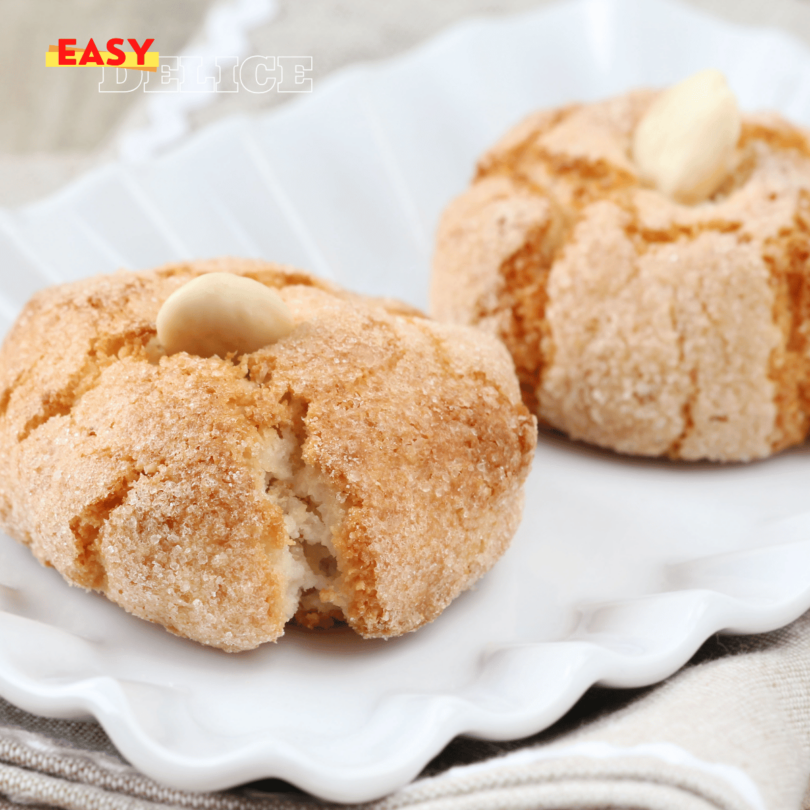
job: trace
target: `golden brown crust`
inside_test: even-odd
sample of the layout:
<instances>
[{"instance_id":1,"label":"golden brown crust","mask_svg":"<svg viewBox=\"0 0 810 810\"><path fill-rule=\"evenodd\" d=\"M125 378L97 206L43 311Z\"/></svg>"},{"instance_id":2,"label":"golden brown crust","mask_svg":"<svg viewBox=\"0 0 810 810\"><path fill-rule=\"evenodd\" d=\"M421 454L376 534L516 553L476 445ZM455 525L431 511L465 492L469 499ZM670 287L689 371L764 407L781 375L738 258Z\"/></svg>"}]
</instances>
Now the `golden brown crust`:
<instances>
[{"instance_id":1,"label":"golden brown crust","mask_svg":"<svg viewBox=\"0 0 810 810\"><path fill-rule=\"evenodd\" d=\"M810 421L808 330L810 231L810 151L805 133L774 115L746 116L732 172L720 191L705 204L685 207L640 184L630 157L631 133L656 94L641 90L607 101L537 114L522 122L481 160L474 185L447 207L438 232L432 292L433 315L454 322L480 326L502 338L514 357L526 404L545 422L578 438L626 453L689 459L740 460L762 457L805 439Z\"/></svg>"},{"instance_id":2,"label":"golden brown crust","mask_svg":"<svg viewBox=\"0 0 810 810\"><path fill-rule=\"evenodd\" d=\"M435 324L401 304L352 295L298 272L263 263L227 260L170 266L146 273L123 272L48 289L32 298L0 351L0 517L2 527L75 584L99 590L134 614L159 623L179 634L232 652L277 638L296 609L298 592L290 583L314 581L303 562L316 552L313 571L321 564L321 609L300 609L299 620L311 626L341 615L364 636L387 636L409 631L430 620L495 562L510 540L519 519L522 487L534 448L534 423L522 404L507 353L496 342L465 329ZM210 270L242 273L276 288L292 311L297 327L287 339L242 358L162 357L154 335L159 304L178 286ZM331 526L331 554L308 535L315 524ZM268 455L268 448L290 443L285 457ZM294 559L290 551L300 545L305 552Z\"/></svg>"}]
</instances>

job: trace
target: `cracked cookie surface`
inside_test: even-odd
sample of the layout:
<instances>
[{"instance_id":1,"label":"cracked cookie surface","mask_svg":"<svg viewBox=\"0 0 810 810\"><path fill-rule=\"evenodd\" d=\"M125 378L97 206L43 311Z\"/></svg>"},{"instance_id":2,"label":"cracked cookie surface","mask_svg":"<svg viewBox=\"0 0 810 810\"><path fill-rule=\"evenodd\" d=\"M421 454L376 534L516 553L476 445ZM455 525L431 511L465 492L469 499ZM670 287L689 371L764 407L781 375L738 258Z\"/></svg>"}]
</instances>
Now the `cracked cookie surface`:
<instances>
[{"instance_id":1,"label":"cracked cookie surface","mask_svg":"<svg viewBox=\"0 0 810 810\"><path fill-rule=\"evenodd\" d=\"M522 404L508 355L498 342L468 329L433 323L403 304L353 295L302 273L259 262L223 260L175 265L144 273L122 272L51 288L36 295L23 311L0 351L0 520L5 531L28 545L43 564L54 566L70 583L101 591L130 612L204 644L236 652L279 637L291 617L312 628L341 618L362 635L386 637L408 632L435 618L452 599L478 579L506 548L521 518L522 490L535 445L534 421ZM241 273L276 289L293 313L296 329L280 342L240 357L164 356L154 334L159 306L176 288L206 271Z\"/></svg>"},{"instance_id":2,"label":"cracked cookie surface","mask_svg":"<svg viewBox=\"0 0 810 810\"><path fill-rule=\"evenodd\" d=\"M545 423L585 441L630 454L727 461L757 459L804 440L810 426L810 270L810 149L805 132L774 115L745 115L732 170L721 189L707 202L694 206L680 205L640 182L630 156L633 130L657 94L638 90L604 102L536 113L517 126L481 159L473 186L449 205L440 224L434 263L432 311L439 319L481 327L502 339L514 357L525 402Z\"/></svg>"}]
</instances>

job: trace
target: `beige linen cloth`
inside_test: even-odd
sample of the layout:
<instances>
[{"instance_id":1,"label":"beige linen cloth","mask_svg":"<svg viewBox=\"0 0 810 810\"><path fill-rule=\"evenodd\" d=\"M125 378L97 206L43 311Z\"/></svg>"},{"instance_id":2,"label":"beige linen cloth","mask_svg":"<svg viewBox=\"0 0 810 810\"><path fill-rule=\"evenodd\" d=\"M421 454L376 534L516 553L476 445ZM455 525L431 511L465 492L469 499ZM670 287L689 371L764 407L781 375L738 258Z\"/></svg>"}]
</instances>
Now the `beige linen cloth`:
<instances>
[{"instance_id":1,"label":"beige linen cloth","mask_svg":"<svg viewBox=\"0 0 810 810\"><path fill-rule=\"evenodd\" d=\"M810 622L809 613L784 630L758 636L711 638L689 665L661 685L636 690L593 689L554 727L526 740L501 743L455 739L412 784L366 807L376 810L497 810L592 808L638 808L642 810L791 810L810 807ZM194 794L172 790L151 781L123 761L97 723L37 718L0 699L0 810L23 807L80 810L142 810L164 808L203 810L294 810L328 806L274 779L219 793ZM148 124L149 113L140 102L117 97L113 102L64 83L78 74L30 72L23 79L0 75L3 115L0 124L0 205L15 205L41 196L115 151L121 130ZM468 13L520 10L538 4L535 0L307 0L272 0L255 22L250 44L254 53L301 53L314 55L316 78L351 61L392 55ZM0 0L0 48L16 57L9 64L41 63L41 50L60 36L105 38L118 35L155 36L175 51L198 36L214 0L120 0L115 5L93 0L70 4L55 0L23 4L15 0ZM777 25L810 42L810 3L802 0L690 0L691 4L737 22ZM242 95L189 111L188 126L192 129L229 112L279 100L274 95L259 100ZM30 85L35 74L57 84L45 89ZM36 40L35 58L29 42Z\"/></svg>"}]
</instances>

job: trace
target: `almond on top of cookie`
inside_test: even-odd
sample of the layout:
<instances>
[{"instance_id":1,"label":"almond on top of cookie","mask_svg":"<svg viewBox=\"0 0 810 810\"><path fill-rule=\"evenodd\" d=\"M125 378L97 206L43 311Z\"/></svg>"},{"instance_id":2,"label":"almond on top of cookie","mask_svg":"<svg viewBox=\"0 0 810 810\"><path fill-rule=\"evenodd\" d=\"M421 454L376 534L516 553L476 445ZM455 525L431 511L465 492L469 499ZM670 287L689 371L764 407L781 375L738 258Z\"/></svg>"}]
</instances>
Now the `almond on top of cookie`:
<instances>
[{"instance_id":1,"label":"almond on top of cookie","mask_svg":"<svg viewBox=\"0 0 810 810\"><path fill-rule=\"evenodd\" d=\"M639 90L593 104L576 104L530 115L481 158L473 185L448 206L439 226L432 284L432 315L451 322L475 325L501 338L514 357L525 401L543 422L574 437L624 453L692 460L743 461L763 457L805 440L810 424L810 270L810 145L806 131L773 113L740 113L730 90L717 71L705 71L665 91Z\"/></svg>"},{"instance_id":2,"label":"almond on top of cookie","mask_svg":"<svg viewBox=\"0 0 810 810\"><path fill-rule=\"evenodd\" d=\"M146 272L120 272L42 290L27 304L0 350L0 522L7 533L29 545L41 562L55 567L70 583L102 592L130 612L204 644L238 652L278 638L291 618L310 628L341 619L365 637L398 636L434 619L456 596L475 582L506 549L520 520L523 492L536 440L535 420L522 404L510 357L499 342L474 330L433 322L403 303L351 294L307 274L267 263L233 259L172 265ZM194 312L202 312L216 338L207 344Z\"/></svg>"}]
</instances>

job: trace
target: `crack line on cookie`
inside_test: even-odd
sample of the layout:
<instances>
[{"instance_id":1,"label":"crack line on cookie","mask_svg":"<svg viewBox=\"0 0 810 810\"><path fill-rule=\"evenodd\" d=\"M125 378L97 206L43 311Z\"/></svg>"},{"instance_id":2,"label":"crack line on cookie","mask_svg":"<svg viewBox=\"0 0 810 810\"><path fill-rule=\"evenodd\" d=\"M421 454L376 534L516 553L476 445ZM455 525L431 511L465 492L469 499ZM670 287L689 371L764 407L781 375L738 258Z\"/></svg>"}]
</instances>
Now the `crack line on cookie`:
<instances>
[{"instance_id":1,"label":"crack line on cookie","mask_svg":"<svg viewBox=\"0 0 810 810\"><path fill-rule=\"evenodd\" d=\"M38 428L56 417L69 415L83 396L97 386L104 370L109 365L120 360L119 355L124 349L128 349L128 356L132 357L132 352L145 345L148 337L152 337L152 331L146 327L118 335L106 335L94 341L87 353L80 368L70 376L67 383L57 391L47 392L41 398L41 410L26 421L17 435L17 442L22 443ZM150 362L144 357L142 362Z\"/></svg>"},{"instance_id":2,"label":"crack line on cookie","mask_svg":"<svg viewBox=\"0 0 810 810\"><path fill-rule=\"evenodd\" d=\"M793 219L796 232L771 238L764 243L762 258L770 273L770 281L774 294L773 319L780 329L783 341L771 352L768 375L774 384L775 422L770 442L775 452L805 439L810 425L810 359L807 354L808 338L803 326L810 318L810 195L803 189L799 194Z\"/></svg>"},{"instance_id":3,"label":"crack line on cookie","mask_svg":"<svg viewBox=\"0 0 810 810\"><path fill-rule=\"evenodd\" d=\"M76 542L76 581L84 587L100 590L106 590L106 572L100 549L99 538L114 511L124 504L138 474L134 465L117 483L110 494L87 505L81 512L70 519L68 524ZM141 475L150 476L141 471Z\"/></svg>"}]
</instances>

